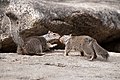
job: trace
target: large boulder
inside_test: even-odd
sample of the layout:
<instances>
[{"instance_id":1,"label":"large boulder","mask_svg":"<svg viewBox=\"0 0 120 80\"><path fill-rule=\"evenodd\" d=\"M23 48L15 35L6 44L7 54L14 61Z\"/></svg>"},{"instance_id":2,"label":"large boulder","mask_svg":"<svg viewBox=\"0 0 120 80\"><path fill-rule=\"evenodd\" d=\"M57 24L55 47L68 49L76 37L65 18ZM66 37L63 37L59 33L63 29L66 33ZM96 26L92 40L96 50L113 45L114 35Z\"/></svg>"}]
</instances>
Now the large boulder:
<instances>
[{"instance_id":1,"label":"large boulder","mask_svg":"<svg viewBox=\"0 0 120 80\"><path fill-rule=\"evenodd\" d=\"M8 8L7 8L5 13L7 14L7 16L5 15L5 16L10 18L12 16L8 14L11 13L15 15L18 19L19 25L17 23L11 26L10 27L11 30L9 30L12 34L12 36L20 37L15 34L18 33L22 36L21 38L25 39L24 38L35 35L42 35L46 33L47 33L48 30L58 33L61 35L67 34L80 35L88 35L94 38L101 44L106 48L111 51L116 51L120 52L120 42L118 41L120 38L120 11L120 7L119 5L120 1L116 0L115 1L117 2L112 4L110 3L104 3L108 1L110 0L108 0L102 1L98 3L97 4L98 1L97 0L93 0L93 2L80 0L75 0L74 4L72 0L64 2L62 0L58 0L61 2L57 2L57 0L53 0L46 1L40 0L10 0L10 3ZM109 42L109 47L107 46L108 44ZM8 45L5 49L9 47ZM111 44L114 42L114 45ZM16 42L16 44L20 44L18 43ZM115 45L116 43L117 45L116 47ZM15 30L17 31L12 31ZM3 40L4 41L6 38ZM117 39L117 42L114 41L116 41Z\"/></svg>"}]
</instances>

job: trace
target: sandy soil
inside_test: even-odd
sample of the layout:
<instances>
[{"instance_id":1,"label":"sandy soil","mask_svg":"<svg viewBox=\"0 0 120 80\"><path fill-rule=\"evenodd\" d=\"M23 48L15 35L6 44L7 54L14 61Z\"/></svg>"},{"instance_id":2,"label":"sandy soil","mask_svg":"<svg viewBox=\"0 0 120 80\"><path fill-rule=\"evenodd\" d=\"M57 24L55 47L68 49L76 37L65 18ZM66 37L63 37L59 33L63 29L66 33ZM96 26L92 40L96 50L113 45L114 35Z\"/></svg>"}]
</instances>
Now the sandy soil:
<instances>
[{"instance_id":1,"label":"sandy soil","mask_svg":"<svg viewBox=\"0 0 120 80\"><path fill-rule=\"evenodd\" d=\"M118 53L109 52L110 56L109 60L108 61L104 61L100 56L99 58L93 61L89 61L84 57L79 56L79 53L77 52L72 52L71 51L70 56L65 57L64 55L63 57L63 50L57 50L55 51L50 53L46 53L46 55L40 56L39 56L19 55L15 53L0 53L0 80L120 80L120 54Z\"/></svg>"}]
</instances>

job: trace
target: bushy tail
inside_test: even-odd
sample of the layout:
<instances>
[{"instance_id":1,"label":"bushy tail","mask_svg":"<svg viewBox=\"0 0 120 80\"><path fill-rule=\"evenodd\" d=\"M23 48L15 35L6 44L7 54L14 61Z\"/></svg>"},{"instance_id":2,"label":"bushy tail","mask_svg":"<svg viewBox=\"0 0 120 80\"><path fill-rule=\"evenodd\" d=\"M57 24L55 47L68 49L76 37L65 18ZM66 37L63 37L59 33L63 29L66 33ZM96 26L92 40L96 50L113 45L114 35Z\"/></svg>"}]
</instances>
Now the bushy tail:
<instances>
[{"instance_id":1,"label":"bushy tail","mask_svg":"<svg viewBox=\"0 0 120 80\"><path fill-rule=\"evenodd\" d=\"M96 40L94 40L93 43L93 49L95 50L95 54L96 52L99 56L100 55L107 60L109 56L108 51L103 48L98 44Z\"/></svg>"}]
</instances>

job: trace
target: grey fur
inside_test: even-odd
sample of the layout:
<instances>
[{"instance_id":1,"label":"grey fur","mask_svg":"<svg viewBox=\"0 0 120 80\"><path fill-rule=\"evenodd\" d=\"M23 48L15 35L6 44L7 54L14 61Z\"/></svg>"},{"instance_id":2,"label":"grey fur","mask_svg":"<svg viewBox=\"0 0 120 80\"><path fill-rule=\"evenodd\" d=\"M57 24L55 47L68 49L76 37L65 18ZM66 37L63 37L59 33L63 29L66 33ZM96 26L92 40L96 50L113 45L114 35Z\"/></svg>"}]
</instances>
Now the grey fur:
<instances>
[{"instance_id":1,"label":"grey fur","mask_svg":"<svg viewBox=\"0 0 120 80\"><path fill-rule=\"evenodd\" d=\"M107 60L109 56L108 51L102 48L97 42L97 41L89 36L83 36L85 35L81 36L76 36L66 35L68 36L64 36L60 38L60 41L65 44L65 51L64 55L67 56L69 52L73 49L78 51L82 54L80 55L84 55L84 54L89 58L91 58L88 60L92 60L98 57L96 56L99 55L100 55Z\"/></svg>"},{"instance_id":2,"label":"grey fur","mask_svg":"<svg viewBox=\"0 0 120 80\"><path fill-rule=\"evenodd\" d=\"M33 36L28 38L27 39L26 37L25 42L23 47L18 46L17 53L22 54L42 54L43 51L49 50L49 47L48 47L46 39L43 37L37 36Z\"/></svg>"}]
</instances>

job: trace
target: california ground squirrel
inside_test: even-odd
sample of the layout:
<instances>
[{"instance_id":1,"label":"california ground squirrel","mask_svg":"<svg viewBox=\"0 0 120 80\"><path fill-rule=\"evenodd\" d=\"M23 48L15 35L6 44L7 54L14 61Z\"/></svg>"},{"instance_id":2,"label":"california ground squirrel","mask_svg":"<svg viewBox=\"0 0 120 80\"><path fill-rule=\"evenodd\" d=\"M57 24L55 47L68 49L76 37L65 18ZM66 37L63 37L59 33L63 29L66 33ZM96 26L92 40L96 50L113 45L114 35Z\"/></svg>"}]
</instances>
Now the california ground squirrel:
<instances>
[{"instance_id":1,"label":"california ground squirrel","mask_svg":"<svg viewBox=\"0 0 120 80\"><path fill-rule=\"evenodd\" d=\"M24 42L24 46L22 47L18 46L17 51L18 54L32 54L30 55L35 54L42 54L43 51L49 50L49 46L51 45L48 45L46 39L44 37L38 36L34 36L26 38Z\"/></svg>"},{"instance_id":2,"label":"california ground squirrel","mask_svg":"<svg viewBox=\"0 0 120 80\"><path fill-rule=\"evenodd\" d=\"M84 54L90 59L88 60L92 60L96 58L97 58L97 54L100 55L107 60L109 56L108 51L104 49L98 44L96 40L89 36L84 35L82 36L75 36L69 35L65 35L61 37L60 40L61 42L65 44L65 53L64 54L66 57L71 50L72 49L79 51L81 52L79 53L83 52L84 52ZM83 55L82 53L81 55Z\"/></svg>"}]
</instances>

